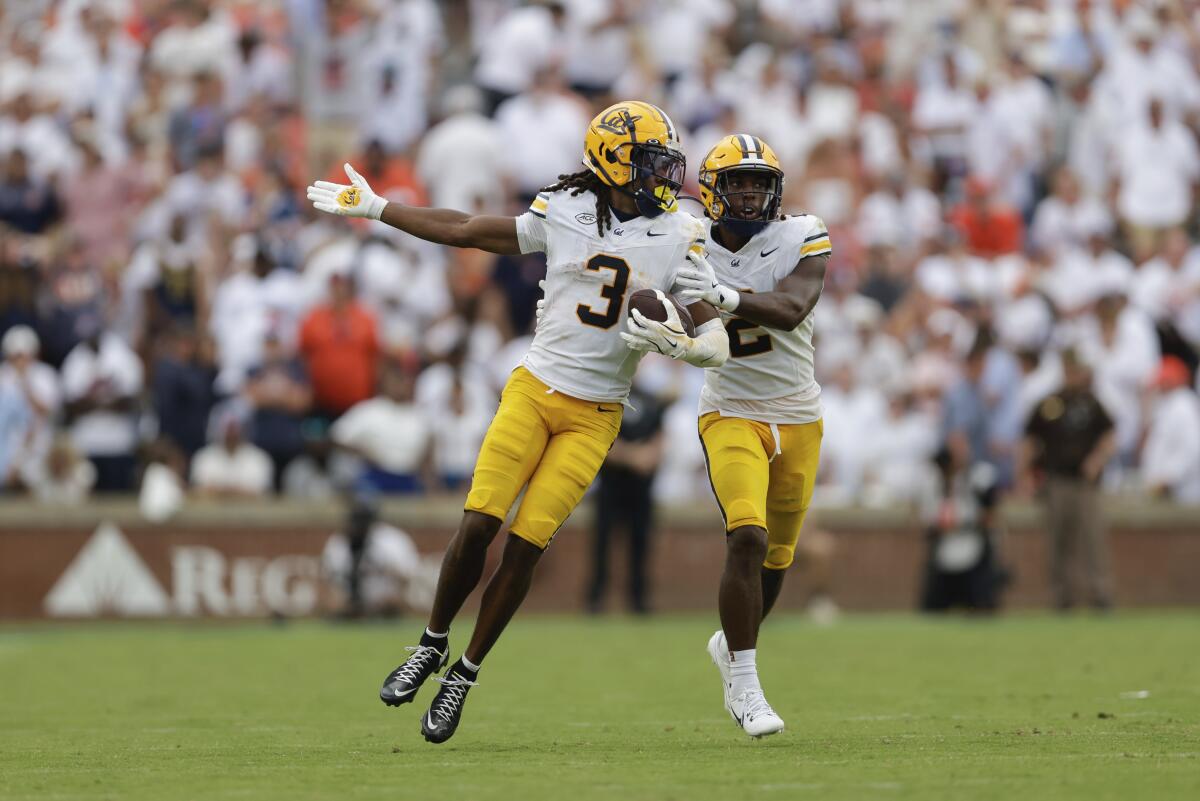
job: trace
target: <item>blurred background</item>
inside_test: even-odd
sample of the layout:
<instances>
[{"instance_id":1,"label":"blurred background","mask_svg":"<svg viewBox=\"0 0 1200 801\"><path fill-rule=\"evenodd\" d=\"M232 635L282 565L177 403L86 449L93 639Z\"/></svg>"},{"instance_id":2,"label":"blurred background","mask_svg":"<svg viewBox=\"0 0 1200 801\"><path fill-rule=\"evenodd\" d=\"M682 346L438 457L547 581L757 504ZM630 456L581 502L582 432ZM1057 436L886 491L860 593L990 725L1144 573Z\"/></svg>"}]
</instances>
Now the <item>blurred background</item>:
<instances>
[{"instance_id":1,"label":"blurred background","mask_svg":"<svg viewBox=\"0 0 1200 801\"><path fill-rule=\"evenodd\" d=\"M1193 0L712 0L509 2L502 0L9 0L0 9L0 547L0 615L313 612L331 588L363 604L357 573L375 563L394 608L420 607L505 379L527 349L545 260L435 247L381 225L316 214L302 195L312 179L341 180L348 160L389 200L513 216L561 173L577 171L589 117L618 98L659 103L682 129L691 186L705 151L728 132L755 133L777 150L787 175L784 210L820 215L835 245L816 319L817 370L826 408L822 461L795 603L883 607L921 603L993 608L1007 587L1018 603L1198 603L1200 595L1184 568L1200 559L1194 507L1200 500L1200 405L1194 383L1200 345L1200 150L1200 3ZM602 610L609 580L627 581L630 608L711 606L723 546L694 422L702 371L648 357L638 375L636 408L600 482L647 494L616 517L581 508L554 550L534 605ZM607 542L628 527L631 561L609 570ZM98 575L60 586L81 561ZM400 537L367 536L382 525Z\"/></svg>"}]
</instances>

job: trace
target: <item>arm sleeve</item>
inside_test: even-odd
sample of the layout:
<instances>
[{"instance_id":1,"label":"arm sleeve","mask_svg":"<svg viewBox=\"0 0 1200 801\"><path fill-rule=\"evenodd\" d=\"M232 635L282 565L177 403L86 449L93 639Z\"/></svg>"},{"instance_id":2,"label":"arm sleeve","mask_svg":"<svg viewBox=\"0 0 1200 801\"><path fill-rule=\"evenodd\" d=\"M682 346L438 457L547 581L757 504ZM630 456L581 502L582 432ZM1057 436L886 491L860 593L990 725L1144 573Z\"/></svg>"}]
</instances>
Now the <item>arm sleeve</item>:
<instances>
[{"instance_id":1,"label":"arm sleeve","mask_svg":"<svg viewBox=\"0 0 1200 801\"><path fill-rule=\"evenodd\" d=\"M521 253L545 252L547 247L548 233L548 226L547 221L549 196L545 193L539 193L531 204L528 211L516 218L516 230Z\"/></svg>"}]
</instances>

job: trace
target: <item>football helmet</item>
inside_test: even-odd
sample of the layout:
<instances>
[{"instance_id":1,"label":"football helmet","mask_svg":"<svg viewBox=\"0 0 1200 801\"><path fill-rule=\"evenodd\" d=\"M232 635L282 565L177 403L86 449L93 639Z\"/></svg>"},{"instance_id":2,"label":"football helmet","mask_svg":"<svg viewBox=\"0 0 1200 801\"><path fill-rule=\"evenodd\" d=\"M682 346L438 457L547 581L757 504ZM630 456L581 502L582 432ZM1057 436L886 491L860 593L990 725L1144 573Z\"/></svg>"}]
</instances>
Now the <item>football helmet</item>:
<instances>
[{"instance_id":1,"label":"football helmet","mask_svg":"<svg viewBox=\"0 0 1200 801\"><path fill-rule=\"evenodd\" d=\"M772 149L759 138L745 134L734 134L721 139L709 152L702 163L699 175L700 197L709 217L733 233L743 236L753 236L779 217L784 181L784 175L778 158ZM767 188L743 188L733 191L729 185L730 176L743 171L751 171L769 178ZM756 216L748 219L732 211L743 196L752 196L759 201Z\"/></svg>"},{"instance_id":2,"label":"football helmet","mask_svg":"<svg viewBox=\"0 0 1200 801\"><path fill-rule=\"evenodd\" d=\"M674 125L664 111L651 104L639 101L622 101L607 108L592 120L586 132L583 162L604 184L633 197L641 214L651 217L677 209L676 196L682 184L685 170L685 160ZM657 187L649 183L651 176L658 179Z\"/></svg>"}]
</instances>

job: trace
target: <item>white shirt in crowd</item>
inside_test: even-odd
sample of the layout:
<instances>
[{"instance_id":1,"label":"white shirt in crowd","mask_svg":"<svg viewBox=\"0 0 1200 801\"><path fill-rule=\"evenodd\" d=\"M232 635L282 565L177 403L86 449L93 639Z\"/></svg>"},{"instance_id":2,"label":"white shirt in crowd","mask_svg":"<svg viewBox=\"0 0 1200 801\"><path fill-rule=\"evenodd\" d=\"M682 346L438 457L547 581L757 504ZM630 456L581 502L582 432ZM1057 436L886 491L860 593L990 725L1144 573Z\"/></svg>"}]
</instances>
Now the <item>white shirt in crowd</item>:
<instances>
[{"instance_id":1,"label":"white shirt in crowd","mask_svg":"<svg viewBox=\"0 0 1200 801\"><path fill-rule=\"evenodd\" d=\"M22 444L20 451L13 462L13 466L26 475L40 465L53 439L54 425L61 407L61 393L58 373L51 366L39 361L33 361L25 369L23 377L9 362L0 363L0 387L7 385L12 390L27 394L42 409L32 417L33 435Z\"/></svg>"},{"instance_id":2,"label":"white shirt in crowd","mask_svg":"<svg viewBox=\"0 0 1200 801\"><path fill-rule=\"evenodd\" d=\"M586 108L570 96L553 92L534 90L506 100L497 110L496 117L501 141L506 143L509 169L518 164L519 168L511 177L521 192L530 195L555 182L560 174L576 172L580 165L580 133L590 123ZM528 136L530 120L537 120L538 136Z\"/></svg>"},{"instance_id":3,"label":"white shirt in crowd","mask_svg":"<svg viewBox=\"0 0 1200 801\"><path fill-rule=\"evenodd\" d=\"M1104 204L1094 197L1082 197L1072 204L1056 196L1049 196L1037 205L1029 236L1036 248L1057 253L1085 247L1088 236L1095 230L1112 230L1111 216Z\"/></svg>"},{"instance_id":4,"label":"white shirt in crowd","mask_svg":"<svg viewBox=\"0 0 1200 801\"><path fill-rule=\"evenodd\" d=\"M137 396L143 388L143 369L140 359L128 345L115 334L106 332L101 335L97 353L86 343L78 344L67 356L62 366L61 375L64 399L69 403L87 397L95 386L99 386L102 396L113 399ZM88 456L109 456L132 455L137 445L136 417L133 413L96 410L79 415L71 427L71 437L76 448Z\"/></svg>"},{"instance_id":5,"label":"white shirt in crowd","mask_svg":"<svg viewBox=\"0 0 1200 801\"><path fill-rule=\"evenodd\" d=\"M207 489L234 490L251 495L265 495L270 491L273 479L273 465L270 458L264 451L250 443L241 442L232 453L221 443L208 444L194 455L191 467L191 480L194 487Z\"/></svg>"},{"instance_id":6,"label":"white shirt in crowd","mask_svg":"<svg viewBox=\"0 0 1200 801\"><path fill-rule=\"evenodd\" d=\"M515 94L523 91L531 85L536 72L553 61L561 51L564 36L555 26L551 12L544 7L530 6L516 9L507 14L482 42L480 57L475 72L476 83L487 89L508 94Z\"/></svg>"},{"instance_id":7,"label":"white shirt in crowd","mask_svg":"<svg viewBox=\"0 0 1200 801\"><path fill-rule=\"evenodd\" d=\"M416 171L428 190L432 207L469 211L479 209L498 214L505 201L504 176L509 168L509 159L496 123L490 119L474 112L463 112L451 116L434 126L423 138L416 160Z\"/></svg>"},{"instance_id":8,"label":"white shirt in crowd","mask_svg":"<svg viewBox=\"0 0 1200 801\"><path fill-rule=\"evenodd\" d=\"M1130 126L1116 141L1116 154L1119 165L1120 189L1117 201L1118 212L1123 219L1137 225L1158 228L1184 224L1192 204L1192 190L1200 175L1200 157L1192 133L1179 121L1165 120L1157 130L1148 124Z\"/></svg>"},{"instance_id":9,"label":"white shirt in crowd","mask_svg":"<svg viewBox=\"0 0 1200 801\"><path fill-rule=\"evenodd\" d=\"M1142 458L1142 478L1144 486L1164 485L1168 487L1174 501L1186 503L1200 503L1200 401L1193 390L1182 386L1160 397L1151 416Z\"/></svg>"},{"instance_id":10,"label":"white shirt in crowd","mask_svg":"<svg viewBox=\"0 0 1200 801\"><path fill-rule=\"evenodd\" d=\"M386 397L378 396L355 405L334 423L330 433L333 441L339 445L351 447L365 455L368 460L387 472L403 475L416 474L428 450L432 431L427 415L414 403L400 403Z\"/></svg>"}]
</instances>

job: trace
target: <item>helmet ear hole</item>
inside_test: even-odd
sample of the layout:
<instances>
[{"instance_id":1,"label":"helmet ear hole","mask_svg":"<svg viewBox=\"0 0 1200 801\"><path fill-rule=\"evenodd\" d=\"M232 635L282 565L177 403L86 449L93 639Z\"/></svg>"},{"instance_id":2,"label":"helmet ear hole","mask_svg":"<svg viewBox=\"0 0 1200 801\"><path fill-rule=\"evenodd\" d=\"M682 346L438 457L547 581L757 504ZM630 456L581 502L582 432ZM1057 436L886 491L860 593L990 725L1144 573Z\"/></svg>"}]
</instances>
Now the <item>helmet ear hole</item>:
<instances>
[{"instance_id":1,"label":"helmet ear hole","mask_svg":"<svg viewBox=\"0 0 1200 801\"><path fill-rule=\"evenodd\" d=\"M618 162L618 158L615 152L606 148L605 147L603 154L605 158L610 164L614 164Z\"/></svg>"}]
</instances>

